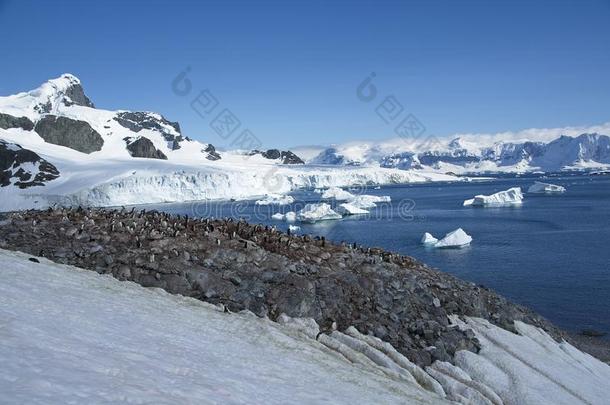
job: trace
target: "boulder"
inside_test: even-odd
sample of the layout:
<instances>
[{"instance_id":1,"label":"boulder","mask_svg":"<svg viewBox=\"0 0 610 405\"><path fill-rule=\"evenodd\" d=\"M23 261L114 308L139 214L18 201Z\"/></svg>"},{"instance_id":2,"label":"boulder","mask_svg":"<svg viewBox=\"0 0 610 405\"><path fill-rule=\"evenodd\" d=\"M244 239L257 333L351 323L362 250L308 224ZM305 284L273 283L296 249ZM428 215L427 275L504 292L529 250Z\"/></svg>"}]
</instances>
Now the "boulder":
<instances>
[{"instance_id":1,"label":"boulder","mask_svg":"<svg viewBox=\"0 0 610 405\"><path fill-rule=\"evenodd\" d=\"M100 134L93 129L88 122L73 119L61 116L47 115L40 119L36 124L34 129L46 142L70 148L86 154L101 150L104 143L104 141Z\"/></svg>"},{"instance_id":2,"label":"boulder","mask_svg":"<svg viewBox=\"0 0 610 405\"><path fill-rule=\"evenodd\" d=\"M127 144L127 149L132 157L141 158L145 158L160 159L167 160L167 156L161 151L156 148L153 143L147 137L129 138L129 137L124 139Z\"/></svg>"},{"instance_id":3,"label":"boulder","mask_svg":"<svg viewBox=\"0 0 610 405\"><path fill-rule=\"evenodd\" d=\"M27 131L31 131L34 127L34 123L26 117L17 117L4 113L0 113L0 128L4 129L15 128L21 128Z\"/></svg>"}]
</instances>

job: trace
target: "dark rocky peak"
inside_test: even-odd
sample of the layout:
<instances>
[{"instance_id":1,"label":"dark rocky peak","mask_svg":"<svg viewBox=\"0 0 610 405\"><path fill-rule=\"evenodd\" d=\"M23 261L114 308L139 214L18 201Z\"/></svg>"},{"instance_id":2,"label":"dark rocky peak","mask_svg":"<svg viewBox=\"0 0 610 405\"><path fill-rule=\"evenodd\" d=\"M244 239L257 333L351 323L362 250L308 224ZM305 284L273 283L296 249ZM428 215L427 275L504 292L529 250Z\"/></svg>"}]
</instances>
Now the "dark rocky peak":
<instances>
[{"instance_id":1,"label":"dark rocky peak","mask_svg":"<svg viewBox=\"0 0 610 405\"><path fill-rule=\"evenodd\" d=\"M180 143L185 139L181 134L179 123L170 121L159 114L151 112L134 112L125 111L118 112L114 118L120 125L137 133L144 129L156 131L160 133L168 143L168 147L172 150L180 149Z\"/></svg>"},{"instance_id":2,"label":"dark rocky peak","mask_svg":"<svg viewBox=\"0 0 610 405\"><path fill-rule=\"evenodd\" d=\"M35 186L44 186L45 183L59 177L59 172L56 167L31 150L22 148L20 145L0 140L0 187L4 187L12 185L23 189L24 188Z\"/></svg>"},{"instance_id":3,"label":"dark rocky peak","mask_svg":"<svg viewBox=\"0 0 610 405\"><path fill-rule=\"evenodd\" d=\"M215 147L211 144L208 144L201 152L205 154L206 154L206 159L213 161L219 160L221 159L221 155L217 152Z\"/></svg>"},{"instance_id":4,"label":"dark rocky peak","mask_svg":"<svg viewBox=\"0 0 610 405\"><path fill-rule=\"evenodd\" d=\"M62 100L66 106L75 105L84 106L88 107L95 108L95 107L91 100L85 95L84 90L79 79L72 75L68 74L65 74L60 77L67 80L71 83L63 90L64 96Z\"/></svg>"},{"instance_id":5,"label":"dark rocky peak","mask_svg":"<svg viewBox=\"0 0 610 405\"><path fill-rule=\"evenodd\" d=\"M277 149L270 149L266 151L253 150L248 154L251 155L259 154L268 159L273 160L280 160L282 164L304 164L303 160L291 151L281 151Z\"/></svg>"},{"instance_id":6,"label":"dark rocky peak","mask_svg":"<svg viewBox=\"0 0 610 405\"><path fill-rule=\"evenodd\" d=\"M70 148L85 153L90 153L101 150L104 143L103 139L100 134L91 127L89 123L61 116L47 115L36 123L35 130L46 142Z\"/></svg>"},{"instance_id":7,"label":"dark rocky peak","mask_svg":"<svg viewBox=\"0 0 610 405\"><path fill-rule=\"evenodd\" d=\"M126 147L128 151L132 157L141 158L145 158L160 159L167 160L167 156L161 151L156 148L151 140L142 136L137 138L129 137L124 138L127 145Z\"/></svg>"},{"instance_id":8,"label":"dark rocky peak","mask_svg":"<svg viewBox=\"0 0 610 405\"><path fill-rule=\"evenodd\" d=\"M94 108L94 104L91 101L85 94L80 81L76 76L69 74L64 74L58 78L50 80L37 89L29 92L29 95L38 99L38 104L34 105L34 110L41 114L46 114L52 112L58 107L60 103L67 106L76 105L84 106Z\"/></svg>"}]
</instances>

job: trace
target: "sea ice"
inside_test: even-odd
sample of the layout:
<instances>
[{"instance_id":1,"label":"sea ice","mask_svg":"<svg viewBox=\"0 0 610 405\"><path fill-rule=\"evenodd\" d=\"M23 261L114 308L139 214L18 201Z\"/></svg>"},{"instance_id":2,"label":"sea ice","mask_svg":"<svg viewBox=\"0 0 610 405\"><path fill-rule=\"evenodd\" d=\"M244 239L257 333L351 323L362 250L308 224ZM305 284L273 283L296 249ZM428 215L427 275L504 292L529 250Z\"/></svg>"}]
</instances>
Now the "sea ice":
<instances>
[{"instance_id":1,"label":"sea ice","mask_svg":"<svg viewBox=\"0 0 610 405\"><path fill-rule=\"evenodd\" d=\"M363 209L368 209L376 207L376 203L383 202L390 202L391 198L388 196L363 195L362 195L358 195L353 198L350 202L353 206Z\"/></svg>"},{"instance_id":2,"label":"sea ice","mask_svg":"<svg viewBox=\"0 0 610 405\"><path fill-rule=\"evenodd\" d=\"M297 214L293 211L288 211L284 216L284 220L287 222L295 222L297 218Z\"/></svg>"},{"instance_id":3,"label":"sea ice","mask_svg":"<svg viewBox=\"0 0 610 405\"><path fill-rule=\"evenodd\" d=\"M273 214L271 217L272 219L281 221L292 222L296 221L296 213L292 211L290 211L285 214L279 213Z\"/></svg>"},{"instance_id":4,"label":"sea ice","mask_svg":"<svg viewBox=\"0 0 610 405\"><path fill-rule=\"evenodd\" d=\"M367 214L370 212L366 210L356 206L351 203L342 203L335 208L335 211L343 215L352 215Z\"/></svg>"},{"instance_id":5,"label":"sea ice","mask_svg":"<svg viewBox=\"0 0 610 405\"><path fill-rule=\"evenodd\" d=\"M286 205L290 204L294 202L294 198L292 196L276 194L268 194L264 199L258 200L254 203L257 205Z\"/></svg>"},{"instance_id":6,"label":"sea ice","mask_svg":"<svg viewBox=\"0 0 610 405\"><path fill-rule=\"evenodd\" d=\"M422 236L421 243L425 245L435 245L438 241L438 239L434 237L434 236L427 232Z\"/></svg>"},{"instance_id":7,"label":"sea ice","mask_svg":"<svg viewBox=\"0 0 610 405\"><path fill-rule=\"evenodd\" d=\"M515 187L507 190L498 192L490 195L478 195L471 199L465 200L463 204L465 206L505 206L521 204L523 200L523 195L520 187Z\"/></svg>"},{"instance_id":8,"label":"sea ice","mask_svg":"<svg viewBox=\"0 0 610 405\"><path fill-rule=\"evenodd\" d=\"M338 187L332 187L322 192L321 199L334 199L338 201L348 201L353 199L354 195L351 193Z\"/></svg>"},{"instance_id":9,"label":"sea ice","mask_svg":"<svg viewBox=\"0 0 610 405\"><path fill-rule=\"evenodd\" d=\"M472 240L472 237L464 232L461 228L455 230L446 234L441 240L437 240L434 236L429 233L425 233L422 239L422 243L436 248L457 248L466 246L470 244Z\"/></svg>"},{"instance_id":10,"label":"sea ice","mask_svg":"<svg viewBox=\"0 0 610 405\"><path fill-rule=\"evenodd\" d=\"M557 185L536 181L533 185L528 188L528 193L539 193L556 194L563 193L566 191L565 187Z\"/></svg>"},{"instance_id":11,"label":"sea ice","mask_svg":"<svg viewBox=\"0 0 610 405\"><path fill-rule=\"evenodd\" d=\"M308 204L301 210L297 214L297 219L303 222L313 222L327 220L331 220L340 219L343 217L333 210L329 204L323 203L317 204Z\"/></svg>"}]
</instances>

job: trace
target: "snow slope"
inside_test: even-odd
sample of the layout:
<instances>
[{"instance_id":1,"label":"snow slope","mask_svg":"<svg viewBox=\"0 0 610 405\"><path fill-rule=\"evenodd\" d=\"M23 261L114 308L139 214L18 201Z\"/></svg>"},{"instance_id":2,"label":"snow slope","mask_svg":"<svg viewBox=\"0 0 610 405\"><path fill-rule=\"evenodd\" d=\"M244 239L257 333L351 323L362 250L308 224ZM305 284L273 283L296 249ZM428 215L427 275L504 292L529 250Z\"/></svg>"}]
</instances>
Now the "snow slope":
<instances>
[{"instance_id":1,"label":"snow slope","mask_svg":"<svg viewBox=\"0 0 610 405\"><path fill-rule=\"evenodd\" d=\"M13 403L194 403L250 404L321 403L401 403L424 404L447 403L439 397L412 383L390 378L380 372L353 365L343 357L315 341L278 324L246 314L227 314L210 305L194 299L170 295L160 290L146 289L130 282L123 282L85 270L54 264L43 259L37 264L27 261L27 255L0 250L0 365L0 402Z\"/></svg>"},{"instance_id":2,"label":"snow slope","mask_svg":"<svg viewBox=\"0 0 610 405\"><path fill-rule=\"evenodd\" d=\"M130 282L120 282L110 276L53 263L41 257L38 264L29 261L29 255L0 249L0 403L227 403L381 403L438 404L453 401L465 404L549 404L606 404L610 367L564 342L558 343L540 329L520 322L515 322L516 334L497 327L482 319L451 316L451 322L461 329L472 329L481 344L480 353L456 352L455 365L438 361L424 371L410 362L387 343L350 327L344 333L320 334L316 342L318 328L313 320L280 317L280 324L247 313L229 314L216 307L191 298L171 295L157 289L147 289Z\"/></svg>"}]
</instances>

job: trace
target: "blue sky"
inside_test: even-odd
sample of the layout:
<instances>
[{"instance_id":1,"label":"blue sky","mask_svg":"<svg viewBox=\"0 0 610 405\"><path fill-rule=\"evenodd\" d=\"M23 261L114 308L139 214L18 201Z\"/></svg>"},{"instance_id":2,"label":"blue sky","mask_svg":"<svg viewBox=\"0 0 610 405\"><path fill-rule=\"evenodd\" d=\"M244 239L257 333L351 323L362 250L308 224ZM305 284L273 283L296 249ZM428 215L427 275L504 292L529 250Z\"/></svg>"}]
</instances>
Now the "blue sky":
<instances>
[{"instance_id":1,"label":"blue sky","mask_svg":"<svg viewBox=\"0 0 610 405\"><path fill-rule=\"evenodd\" d=\"M209 128L210 117L199 117L188 104L201 90L208 89L219 100L219 108L229 108L267 147L335 143L358 139L381 139L393 136L393 126L385 123L374 110L386 96L392 95L425 126L428 133L443 136L461 132L496 132L528 128L599 124L610 119L610 1L429 1L271 2L103 1L95 2L41 1L0 1L0 31L3 55L0 71L0 95L5 95L31 89L48 79L69 71L81 78L88 94L99 108L157 111L180 123L186 135L222 146L224 141ZM368 104L356 98L356 88L371 71L377 73L374 82L379 96ZM187 96L177 96L172 90L172 78L189 65L192 90Z\"/></svg>"}]
</instances>

